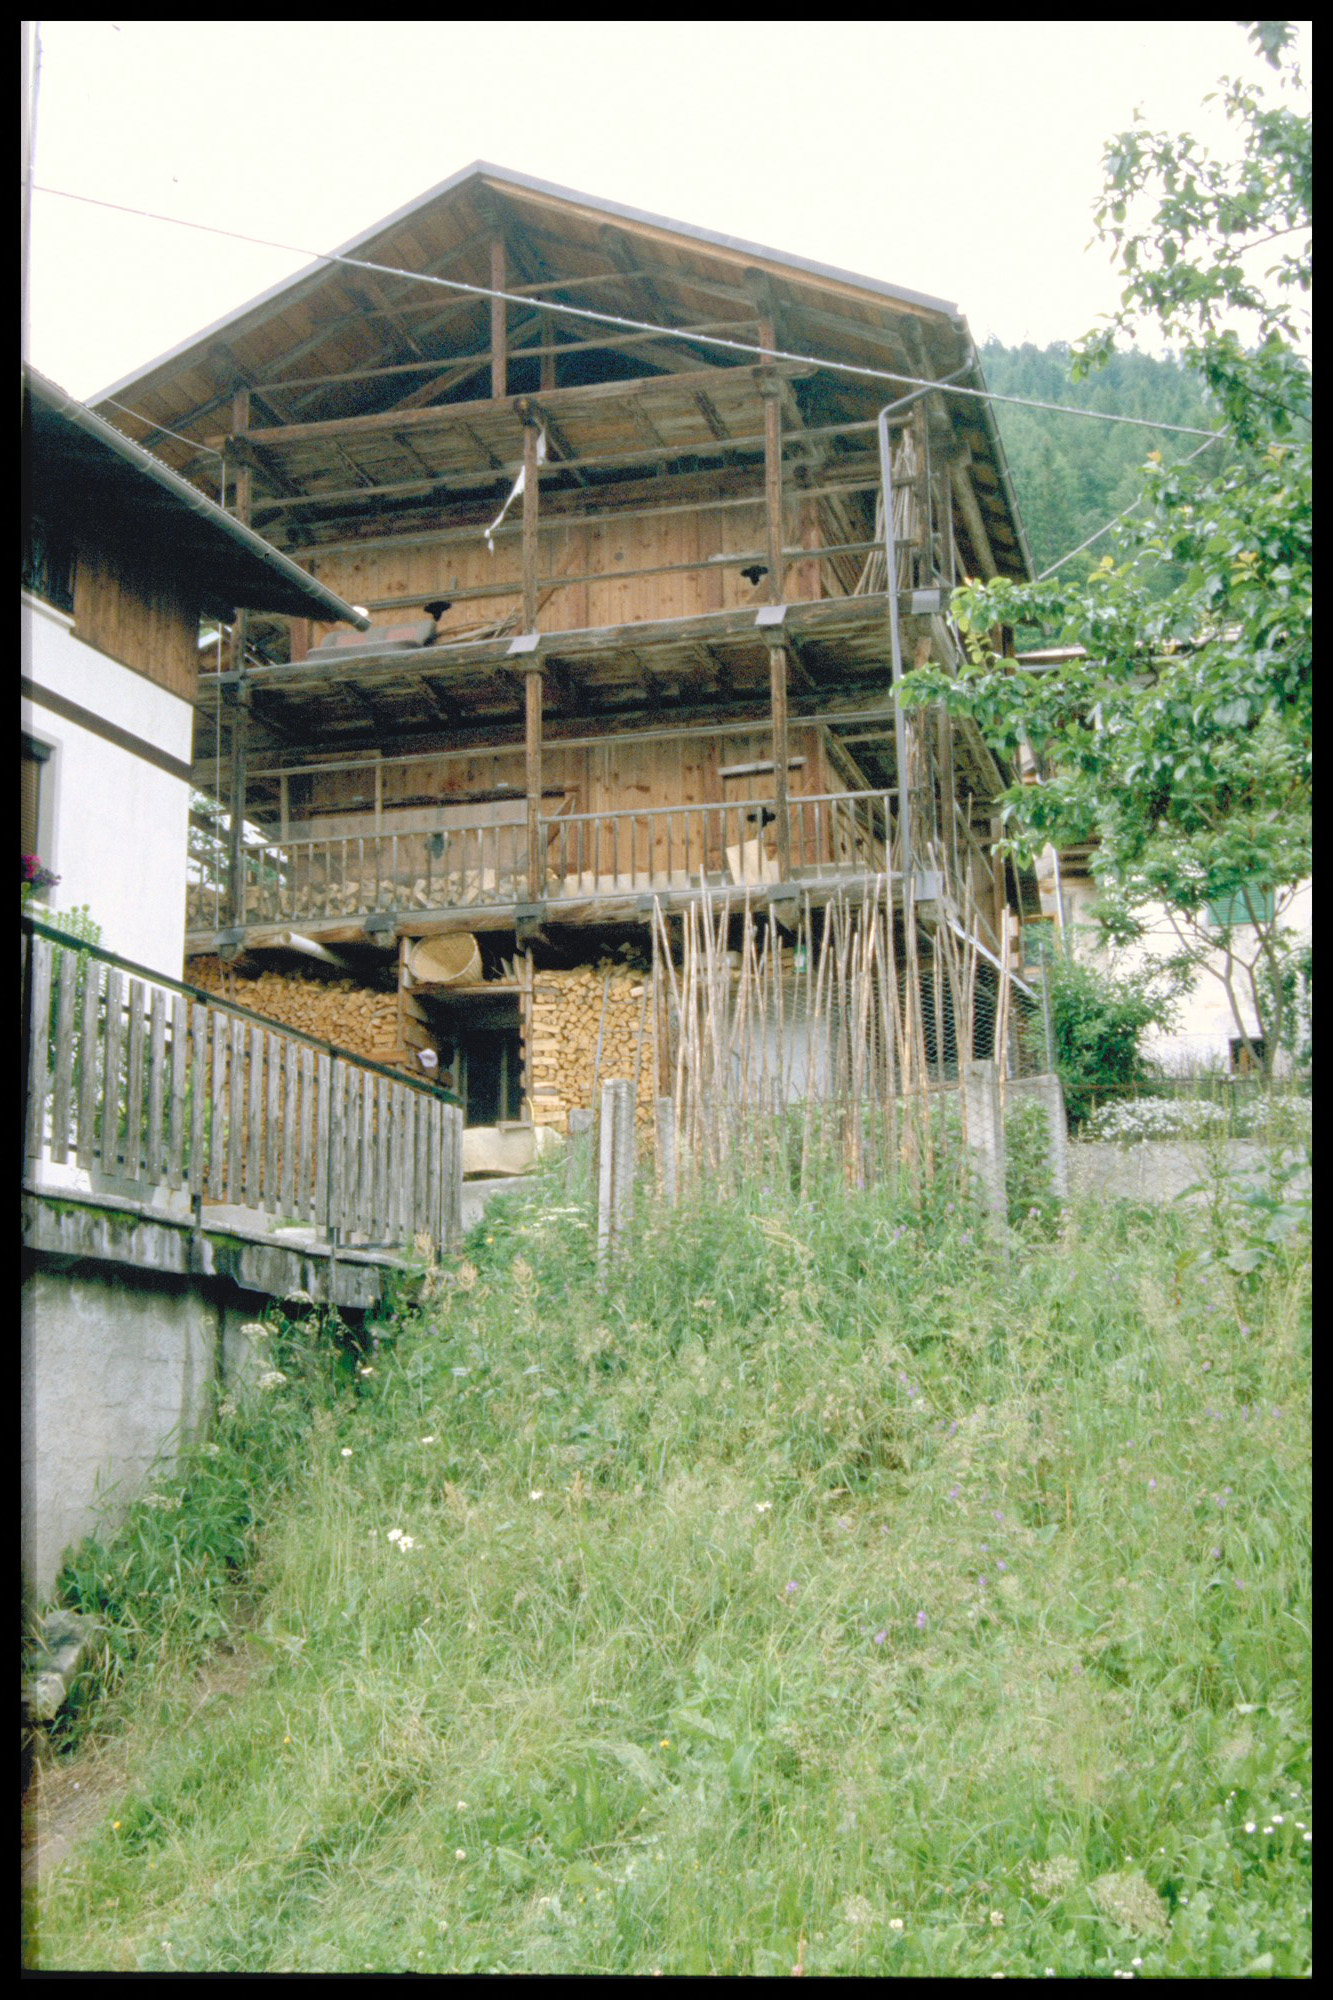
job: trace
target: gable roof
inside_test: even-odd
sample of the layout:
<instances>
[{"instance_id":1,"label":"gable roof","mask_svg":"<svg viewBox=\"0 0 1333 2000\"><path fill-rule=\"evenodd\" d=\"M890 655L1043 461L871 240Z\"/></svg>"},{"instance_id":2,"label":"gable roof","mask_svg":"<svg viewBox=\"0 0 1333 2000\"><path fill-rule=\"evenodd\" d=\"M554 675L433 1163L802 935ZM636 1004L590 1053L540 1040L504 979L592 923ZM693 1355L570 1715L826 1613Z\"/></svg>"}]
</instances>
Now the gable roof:
<instances>
[{"instance_id":1,"label":"gable roof","mask_svg":"<svg viewBox=\"0 0 1333 2000\"><path fill-rule=\"evenodd\" d=\"M816 357L985 389L968 324L952 303L477 161L94 398L108 417L190 478L203 477L206 462L187 439L220 441L231 428L234 391L249 390L253 420L279 428L403 408L413 412L486 396L492 240L507 245L506 290L528 307L510 305L511 338L547 304L577 303L657 326L694 329L655 343L645 333L628 351L647 363L640 374L755 364L756 356L709 344L704 330L755 342L754 284L767 286L781 346ZM978 503L1001 573L1028 575L1032 569L1004 454L988 401L949 396L941 391L958 444L970 454ZM872 408L894 398L892 383L829 372L828 392ZM596 325L549 316L589 352L598 346ZM420 283L421 276L454 280L474 292ZM136 416L111 407L112 398L133 400ZM285 516L267 528L281 540L289 527Z\"/></svg>"}]
</instances>

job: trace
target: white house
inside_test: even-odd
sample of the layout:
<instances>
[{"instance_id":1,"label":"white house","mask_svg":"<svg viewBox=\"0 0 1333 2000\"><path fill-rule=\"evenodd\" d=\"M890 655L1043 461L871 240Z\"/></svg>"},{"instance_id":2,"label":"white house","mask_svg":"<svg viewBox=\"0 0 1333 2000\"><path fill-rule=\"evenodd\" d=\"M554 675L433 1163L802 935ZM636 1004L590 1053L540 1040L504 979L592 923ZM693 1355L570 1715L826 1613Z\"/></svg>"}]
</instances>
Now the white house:
<instances>
[{"instance_id":1,"label":"white house","mask_svg":"<svg viewBox=\"0 0 1333 2000\"><path fill-rule=\"evenodd\" d=\"M61 911L86 906L111 950L173 978L182 976L190 782L200 614L231 621L237 607L367 625L368 620L142 448L29 367L24 384L25 533L21 652L21 848L60 878L46 900Z\"/></svg>"}]
</instances>

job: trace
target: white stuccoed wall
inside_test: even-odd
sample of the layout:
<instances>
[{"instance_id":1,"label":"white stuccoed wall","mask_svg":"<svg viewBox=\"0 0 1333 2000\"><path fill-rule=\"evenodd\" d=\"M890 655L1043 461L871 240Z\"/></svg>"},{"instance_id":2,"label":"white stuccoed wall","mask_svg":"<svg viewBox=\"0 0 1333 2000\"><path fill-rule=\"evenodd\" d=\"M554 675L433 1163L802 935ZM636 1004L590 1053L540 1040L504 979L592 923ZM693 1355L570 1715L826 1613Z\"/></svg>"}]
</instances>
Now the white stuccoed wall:
<instances>
[{"instance_id":1,"label":"white stuccoed wall","mask_svg":"<svg viewBox=\"0 0 1333 2000\"><path fill-rule=\"evenodd\" d=\"M1143 1038L1143 1053L1166 1070L1229 1066L1230 1041L1239 1033L1223 983L1211 970L1201 969L1190 992L1182 999L1173 1029L1168 1033L1152 1029ZM1120 970L1141 970L1179 949L1179 940L1164 910L1149 913L1151 926L1143 941L1110 958L1094 951L1095 930L1089 912L1097 894L1094 886L1082 880L1063 884L1066 920L1072 926L1078 955ZM1281 920L1281 928L1293 941L1308 942L1312 936L1312 883L1305 883L1296 892ZM1245 973L1238 969L1234 982L1247 1034L1258 1031ZM1054 877L1047 848L1037 868L1044 910L1054 909ZM1248 927L1239 928L1242 949L1249 953L1255 933ZM1209 961L1221 969L1225 957L1219 950ZM1286 1060L1279 1055L1279 1073Z\"/></svg>"},{"instance_id":2,"label":"white stuccoed wall","mask_svg":"<svg viewBox=\"0 0 1333 2000\"><path fill-rule=\"evenodd\" d=\"M22 703L22 728L53 749L44 774L40 858L62 878L47 898L50 908L66 910L86 904L101 927L104 946L170 977L182 977L189 800L189 784L26 697ZM192 705L75 638L71 619L23 594L23 676L104 719L189 766L192 752Z\"/></svg>"}]
</instances>

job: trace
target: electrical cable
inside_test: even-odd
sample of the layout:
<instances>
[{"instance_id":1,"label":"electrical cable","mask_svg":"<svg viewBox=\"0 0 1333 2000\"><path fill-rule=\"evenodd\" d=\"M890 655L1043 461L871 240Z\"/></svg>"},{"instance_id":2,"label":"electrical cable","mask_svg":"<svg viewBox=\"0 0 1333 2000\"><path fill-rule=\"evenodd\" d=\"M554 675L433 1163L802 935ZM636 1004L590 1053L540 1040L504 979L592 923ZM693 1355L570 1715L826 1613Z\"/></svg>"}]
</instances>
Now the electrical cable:
<instances>
[{"instance_id":1,"label":"electrical cable","mask_svg":"<svg viewBox=\"0 0 1333 2000\"><path fill-rule=\"evenodd\" d=\"M1141 496L1074 548L1070 550L1036 578L1037 583L1045 581L1073 557L1083 552L1136 510L1141 503ZM1229 435L1224 431L1219 431L1206 438L1204 442L1179 462L1179 466L1187 465L1200 455L1212 443Z\"/></svg>"},{"instance_id":2,"label":"electrical cable","mask_svg":"<svg viewBox=\"0 0 1333 2000\"><path fill-rule=\"evenodd\" d=\"M655 323L543 299L543 312L752 355L769 362L781 360L907 388L1059 413L1094 420L1210 439L1221 433L1203 429L958 386L945 388L936 380L834 360L827 357L663 326ZM161 222L324 263L342 265L384 277L425 284L481 300L495 300L531 308L533 301L524 295L376 263L338 253L313 252L301 246L284 243L37 184L34 191L154 221Z\"/></svg>"}]
</instances>

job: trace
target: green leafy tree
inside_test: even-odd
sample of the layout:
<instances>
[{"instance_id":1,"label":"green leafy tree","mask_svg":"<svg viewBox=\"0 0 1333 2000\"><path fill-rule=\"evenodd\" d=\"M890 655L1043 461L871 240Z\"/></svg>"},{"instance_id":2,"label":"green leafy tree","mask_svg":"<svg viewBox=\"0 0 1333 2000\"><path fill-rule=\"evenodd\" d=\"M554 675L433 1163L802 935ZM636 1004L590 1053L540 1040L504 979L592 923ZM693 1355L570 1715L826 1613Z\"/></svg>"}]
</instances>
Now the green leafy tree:
<instances>
[{"instance_id":1,"label":"green leafy tree","mask_svg":"<svg viewBox=\"0 0 1333 2000\"><path fill-rule=\"evenodd\" d=\"M1310 116L1237 81L1223 86L1223 103L1242 140L1235 160L1217 160L1194 139L1132 129L1109 142L1098 225L1125 275L1120 311L1073 355L1076 375L1105 367L1117 337L1153 320L1225 415L1229 458L1209 467L1210 454L1168 468L1154 450L1142 470L1139 502L1091 573L1030 584L969 582L952 604L969 656L956 679L931 666L909 676L908 697L973 714L992 745L1012 755L1029 745L1042 782L1009 790L1001 802L1009 843L1023 857L1045 845L1092 842L1104 930L1119 944L1145 935L1154 906L1165 908L1178 940L1169 965L1181 977L1205 969L1223 979L1240 1037L1250 1042L1245 1003L1257 1016L1265 1072L1284 1039L1293 949L1284 924L1297 887L1311 874L1312 603L1310 373L1300 350L1310 281ZM993 652L986 634L1023 626L1084 651L1054 674L1024 670ZM1288 24L1254 24L1251 37L1290 95L1300 88ZM1160 576L1169 564L1181 579L1163 594ZM1256 274L1252 251L1276 260Z\"/></svg>"}]
</instances>

